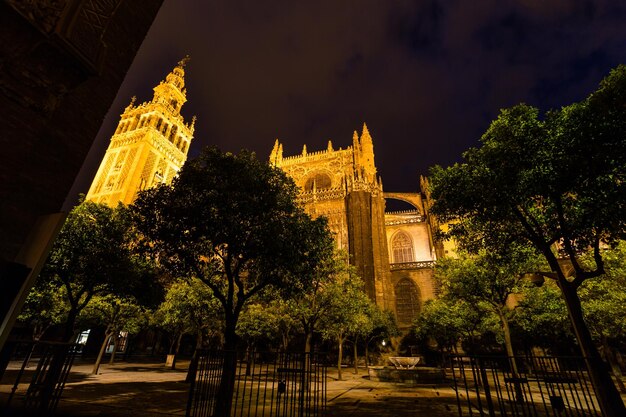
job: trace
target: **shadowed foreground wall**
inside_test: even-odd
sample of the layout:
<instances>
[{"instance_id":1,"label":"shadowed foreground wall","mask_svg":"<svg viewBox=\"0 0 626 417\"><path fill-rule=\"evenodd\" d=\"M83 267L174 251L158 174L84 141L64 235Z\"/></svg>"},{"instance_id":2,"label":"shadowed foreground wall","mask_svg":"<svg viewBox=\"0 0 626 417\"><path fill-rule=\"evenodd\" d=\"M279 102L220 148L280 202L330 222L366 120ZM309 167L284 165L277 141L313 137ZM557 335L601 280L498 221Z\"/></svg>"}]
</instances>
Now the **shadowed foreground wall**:
<instances>
[{"instance_id":1,"label":"shadowed foreground wall","mask_svg":"<svg viewBox=\"0 0 626 417\"><path fill-rule=\"evenodd\" d=\"M23 269L27 237L37 228L36 219L59 211L124 77L160 7L163 0L67 0L28 2L17 0L0 1L0 132L0 292L3 296L0 318L4 317L8 308L6 303L12 300L28 275L28 269ZM7 330L4 322L0 335ZM62 217L57 217L56 223L62 223Z\"/></svg>"}]
</instances>

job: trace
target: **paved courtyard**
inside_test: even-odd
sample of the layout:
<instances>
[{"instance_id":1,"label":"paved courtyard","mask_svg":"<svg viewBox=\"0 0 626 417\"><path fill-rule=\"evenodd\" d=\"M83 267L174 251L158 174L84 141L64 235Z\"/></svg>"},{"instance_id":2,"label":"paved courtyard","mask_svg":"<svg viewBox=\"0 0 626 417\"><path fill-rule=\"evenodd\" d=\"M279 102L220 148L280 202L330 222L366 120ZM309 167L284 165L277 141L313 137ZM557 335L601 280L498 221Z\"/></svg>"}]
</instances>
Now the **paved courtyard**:
<instances>
[{"instance_id":1,"label":"paved courtyard","mask_svg":"<svg viewBox=\"0 0 626 417\"><path fill-rule=\"evenodd\" d=\"M74 365L57 410L61 416L101 416L115 417L128 416L138 417L157 416L184 416L188 394L189 385L184 382L188 362L181 361L177 370L167 369L160 363L122 362L112 365L102 364L99 376L91 375L92 362L78 362ZM361 369L359 375L353 374L350 369L343 370L344 381L337 381L336 372L331 369L328 376L328 415L347 417L376 416L398 416L452 417L457 415L455 394L449 385L423 385L417 387L369 380L365 369ZM4 403L10 387L4 380L0 388L0 400ZM7 376L14 375L14 369Z\"/></svg>"}]
</instances>

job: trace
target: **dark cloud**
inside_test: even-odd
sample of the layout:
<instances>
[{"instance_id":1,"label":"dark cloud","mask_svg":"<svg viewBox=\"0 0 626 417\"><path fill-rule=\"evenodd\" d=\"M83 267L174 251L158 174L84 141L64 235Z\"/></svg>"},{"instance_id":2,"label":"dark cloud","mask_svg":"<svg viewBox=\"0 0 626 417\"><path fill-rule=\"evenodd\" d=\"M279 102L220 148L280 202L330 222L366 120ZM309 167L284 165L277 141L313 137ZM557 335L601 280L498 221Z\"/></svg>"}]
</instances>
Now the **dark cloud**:
<instances>
[{"instance_id":1,"label":"dark cloud","mask_svg":"<svg viewBox=\"0 0 626 417\"><path fill-rule=\"evenodd\" d=\"M492 0L470 1L452 0L394 1L372 0L320 0L313 2L281 0L248 1L238 0L166 0L134 63L109 114L74 191L85 191L94 175L119 116L133 94L144 100L151 99L151 90L187 52L193 57L187 68L188 103L182 108L185 117L199 116L191 154L210 143L231 151L249 147L266 159L276 137L284 142L287 155L300 152L305 142L309 150L323 149L328 139L343 148L351 143L352 131L367 122L374 139L377 163L387 190L416 190L418 175L426 173L429 165L453 163L468 146L474 146L500 108L526 102L545 110L580 100L593 90L610 69L622 61L626 45L626 5L612 0Z\"/></svg>"}]
</instances>

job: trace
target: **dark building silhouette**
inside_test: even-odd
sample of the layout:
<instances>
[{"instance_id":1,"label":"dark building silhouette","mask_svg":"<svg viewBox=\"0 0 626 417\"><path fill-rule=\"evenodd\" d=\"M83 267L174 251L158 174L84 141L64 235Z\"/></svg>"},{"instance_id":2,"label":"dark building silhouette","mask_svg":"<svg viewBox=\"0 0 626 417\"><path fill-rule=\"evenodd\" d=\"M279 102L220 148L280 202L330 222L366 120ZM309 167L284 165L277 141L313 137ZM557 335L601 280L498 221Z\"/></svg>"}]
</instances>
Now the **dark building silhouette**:
<instances>
[{"instance_id":1,"label":"dark building silhouette","mask_svg":"<svg viewBox=\"0 0 626 417\"><path fill-rule=\"evenodd\" d=\"M4 345L23 300L49 249L50 243L63 222L62 205L121 83L161 5L163 0L62 0L36 1L6 0L0 2L0 154L0 320L0 348Z\"/></svg>"}]
</instances>

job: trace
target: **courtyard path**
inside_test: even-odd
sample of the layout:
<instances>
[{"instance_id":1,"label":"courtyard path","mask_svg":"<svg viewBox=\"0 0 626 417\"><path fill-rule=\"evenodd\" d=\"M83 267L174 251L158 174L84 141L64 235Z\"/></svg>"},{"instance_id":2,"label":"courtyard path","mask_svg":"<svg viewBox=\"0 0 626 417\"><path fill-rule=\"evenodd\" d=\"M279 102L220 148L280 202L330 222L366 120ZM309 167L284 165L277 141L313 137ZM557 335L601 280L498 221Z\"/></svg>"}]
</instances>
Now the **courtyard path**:
<instances>
[{"instance_id":1,"label":"courtyard path","mask_svg":"<svg viewBox=\"0 0 626 417\"><path fill-rule=\"evenodd\" d=\"M113 417L184 416L188 394L189 385L184 382L188 362L180 361L176 370L166 369L162 363L124 362L101 366L99 375L91 375L92 362L77 362L72 370L57 410L60 416ZM349 368L343 371L344 381L336 381L336 371L330 369L328 376L328 417L362 417L366 416L383 417L406 417L413 416L436 417L453 417L457 415L456 398L451 387L444 385L425 385L413 387L402 384L372 381L366 377L366 371L362 368L359 375L354 375ZM7 377L0 385L0 401L4 402L10 387L7 382L13 373L10 366Z\"/></svg>"}]
</instances>

